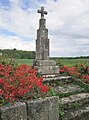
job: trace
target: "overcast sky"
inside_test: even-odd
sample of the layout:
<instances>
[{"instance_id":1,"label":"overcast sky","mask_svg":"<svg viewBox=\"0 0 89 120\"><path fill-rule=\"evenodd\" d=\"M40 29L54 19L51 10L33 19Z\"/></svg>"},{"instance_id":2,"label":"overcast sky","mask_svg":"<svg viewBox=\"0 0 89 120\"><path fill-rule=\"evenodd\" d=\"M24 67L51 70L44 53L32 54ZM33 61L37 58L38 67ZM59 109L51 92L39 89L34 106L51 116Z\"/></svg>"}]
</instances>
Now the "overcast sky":
<instances>
[{"instance_id":1,"label":"overcast sky","mask_svg":"<svg viewBox=\"0 0 89 120\"><path fill-rule=\"evenodd\" d=\"M37 13L37 9L40 9L41 6L44 6L46 11L48 11L48 15L46 16L45 14L46 22L46 27L47 27L49 31L50 47L50 56L85 56L89 55L89 0L0 0L0 49L11 49L15 48L19 50L26 50L30 51L31 50L35 50L35 43L37 31L39 24L40 14Z\"/></svg>"}]
</instances>

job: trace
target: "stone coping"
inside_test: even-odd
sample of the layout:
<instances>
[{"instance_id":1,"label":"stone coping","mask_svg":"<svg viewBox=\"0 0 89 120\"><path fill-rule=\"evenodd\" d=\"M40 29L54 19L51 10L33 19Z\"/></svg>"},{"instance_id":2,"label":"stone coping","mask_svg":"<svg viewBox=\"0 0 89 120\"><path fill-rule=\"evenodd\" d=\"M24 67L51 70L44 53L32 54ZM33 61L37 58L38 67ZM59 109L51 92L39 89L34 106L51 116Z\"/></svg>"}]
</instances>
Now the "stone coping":
<instances>
[{"instance_id":1,"label":"stone coping","mask_svg":"<svg viewBox=\"0 0 89 120\"><path fill-rule=\"evenodd\" d=\"M73 109L69 111L66 111L63 118L61 119L64 120L89 120L89 104L88 104L84 106L83 106L78 109Z\"/></svg>"},{"instance_id":2,"label":"stone coping","mask_svg":"<svg viewBox=\"0 0 89 120\"><path fill-rule=\"evenodd\" d=\"M89 93L80 93L76 95L72 95L68 97L59 99L59 104L63 105L63 106L67 105L67 106L71 104L72 103L79 103L83 104L87 102L88 104L89 100Z\"/></svg>"},{"instance_id":3,"label":"stone coping","mask_svg":"<svg viewBox=\"0 0 89 120\"><path fill-rule=\"evenodd\" d=\"M12 104L8 104L0 107L0 120L59 120L59 97L57 96L54 96L50 97L42 98L38 99L25 102L15 102Z\"/></svg>"}]
</instances>

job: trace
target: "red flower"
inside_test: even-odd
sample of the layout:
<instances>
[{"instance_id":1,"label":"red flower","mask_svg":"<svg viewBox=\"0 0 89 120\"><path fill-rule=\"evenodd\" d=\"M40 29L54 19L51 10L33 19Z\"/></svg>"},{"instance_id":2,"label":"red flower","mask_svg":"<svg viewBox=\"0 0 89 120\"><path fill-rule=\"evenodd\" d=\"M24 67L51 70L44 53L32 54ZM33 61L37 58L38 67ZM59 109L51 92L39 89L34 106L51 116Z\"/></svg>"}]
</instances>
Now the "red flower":
<instances>
[{"instance_id":1,"label":"red flower","mask_svg":"<svg viewBox=\"0 0 89 120\"><path fill-rule=\"evenodd\" d=\"M0 84L4 83L3 82L3 79L1 77L0 79Z\"/></svg>"},{"instance_id":2,"label":"red flower","mask_svg":"<svg viewBox=\"0 0 89 120\"><path fill-rule=\"evenodd\" d=\"M27 88L30 89L32 88L32 85L28 85Z\"/></svg>"},{"instance_id":3,"label":"red flower","mask_svg":"<svg viewBox=\"0 0 89 120\"><path fill-rule=\"evenodd\" d=\"M41 92L43 92L47 93L49 89L47 86L41 86Z\"/></svg>"},{"instance_id":4,"label":"red flower","mask_svg":"<svg viewBox=\"0 0 89 120\"><path fill-rule=\"evenodd\" d=\"M48 91L48 87L43 85L42 82L43 78L37 78L36 73L37 75L37 73L36 69L31 69L30 66L25 65L21 65L19 66L15 69L12 69L14 68L10 65L4 65L0 64L0 84L1 86L0 87L3 89L0 89L0 95L2 95L4 100L7 101L11 101L16 100L20 98L24 98L22 97L26 94L27 95L28 95L27 98L34 96L35 92L38 92L36 91L41 89L41 92L46 92ZM30 90L34 91L30 94L32 95L29 95L25 93L28 93Z\"/></svg>"},{"instance_id":5,"label":"red flower","mask_svg":"<svg viewBox=\"0 0 89 120\"><path fill-rule=\"evenodd\" d=\"M3 92L0 88L0 95L4 94L3 93Z\"/></svg>"}]
</instances>

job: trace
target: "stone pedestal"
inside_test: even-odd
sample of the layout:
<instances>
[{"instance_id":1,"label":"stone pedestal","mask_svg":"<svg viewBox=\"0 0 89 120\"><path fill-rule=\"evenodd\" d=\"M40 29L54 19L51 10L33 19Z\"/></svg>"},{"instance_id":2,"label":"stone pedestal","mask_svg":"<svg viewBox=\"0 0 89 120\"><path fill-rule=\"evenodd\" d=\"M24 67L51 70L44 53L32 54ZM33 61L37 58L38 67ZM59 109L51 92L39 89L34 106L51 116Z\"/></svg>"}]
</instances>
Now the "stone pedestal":
<instances>
[{"instance_id":1,"label":"stone pedestal","mask_svg":"<svg viewBox=\"0 0 89 120\"><path fill-rule=\"evenodd\" d=\"M48 33L48 29L46 29L45 24L46 20L44 19L40 19L39 22L39 30L38 28L37 33L36 46L36 59L38 60L42 60L49 59L49 44Z\"/></svg>"},{"instance_id":2,"label":"stone pedestal","mask_svg":"<svg viewBox=\"0 0 89 120\"><path fill-rule=\"evenodd\" d=\"M34 61L34 66L38 71L40 74L45 75L46 74L47 75L58 74L59 72L59 66L57 66L55 61L53 60L38 60Z\"/></svg>"}]
</instances>

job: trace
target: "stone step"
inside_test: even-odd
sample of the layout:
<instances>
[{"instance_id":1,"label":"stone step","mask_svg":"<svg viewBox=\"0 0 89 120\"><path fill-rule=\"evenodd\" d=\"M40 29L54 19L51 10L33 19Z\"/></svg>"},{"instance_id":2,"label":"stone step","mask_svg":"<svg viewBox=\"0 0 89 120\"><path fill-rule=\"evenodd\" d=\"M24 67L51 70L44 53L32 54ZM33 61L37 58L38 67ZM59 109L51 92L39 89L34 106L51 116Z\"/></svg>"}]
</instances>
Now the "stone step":
<instances>
[{"instance_id":1,"label":"stone step","mask_svg":"<svg viewBox=\"0 0 89 120\"><path fill-rule=\"evenodd\" d=\"M61 120L80 120L78 119L83 120L89 120L89 104L88 104L84 106L83 106L78 109L77 108L73 110L73 109L70 111L65 112L64 116L61 118L58 119Z\"/></svg>"},{"instance_id":2,"label":"stone step","mask_svg":"<svg viewBox=\"0 0 89 120\"><path fill-rule=\"evenodd\" d=\"M79 94L68 96L70 97L65 97L60 99L59 97L59 107L65 110L72 109L80 107L85 104L88 104L89 102L89 93L79 93Z\"/></svg>"},{"instance_id":3,"label":"stone step","mask_svg":"<svg viewBox=\"0 0 89 120\"><path fill-rule=\"evenodd\" d=\"M47 76L43 78L43 81L44 83L49 82L53 83L52 82L54 83L59 82L65 83L69 83L73 82L73 80L71 76L62 76L58 75L60 76L52 75L45 75Z\"/></svg>"},{"instance_id":4,"label":"stone step","mask_svg":"<svg viewBox=\"0 0 89 120\"><path fill-rule=\"evenodd\" d=\"M77 119L84 120L89 120L89 93L79 93L81 94L72 95L68 97L62 98L60 99L59 97L59 114L60 112L59 117L60 119L58 120L79 120Z\"/></svg>"},{"instance_id":5,"label":"stone step","mask_svg":"<svg viewBox=\"0 0 89 120\"><path fill-rule=\"evenodd\" d=\"M54 90L58 95L63 94L68 95L69 93L69 95L73 94L77 94L85 91L86 90L78 85L71 83L68 84L64 84L57 86L54 87ZM59 82L59 84L60 84L60 83Z\"/></svg>"}]
</instances>

